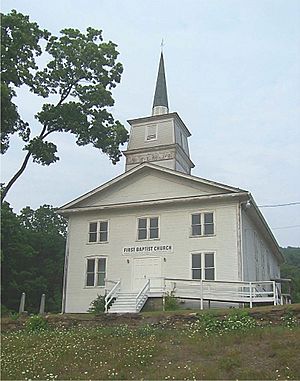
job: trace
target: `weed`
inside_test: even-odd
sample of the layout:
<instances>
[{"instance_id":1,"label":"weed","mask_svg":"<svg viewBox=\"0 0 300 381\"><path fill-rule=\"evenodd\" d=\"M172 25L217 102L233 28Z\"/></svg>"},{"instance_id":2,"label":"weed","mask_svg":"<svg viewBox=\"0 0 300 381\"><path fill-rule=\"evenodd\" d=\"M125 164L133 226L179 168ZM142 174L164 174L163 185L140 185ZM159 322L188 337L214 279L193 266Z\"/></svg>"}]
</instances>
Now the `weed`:
<instances>
[{"instance_id":1,"label":"weed","mask_svg":"<svg viewBox=\"0 0 300 381\"><path fill-rule=\"evenodd\" d=\"M288 328L292 328L297 326L299 325L299 321L295 315L294 315L293 311L289 310L286 310L285 314L281 317L282 325Z\"/></svg>"},{"instance_id":2,"label":"weed","mask_svg":"<svg viewBox=\"0 0 300 381\"><path fill-rule=\"evenodd\" d=\"M179 307L178 301L176 297L175 298L174 293L172 290L171 292L166 294L165 299L165 310L168 311L173 311L178 309Z\"/></svg>"},{"instance_id":3,"label":"weed","mask_svg":"<svg viewBox=\"0 0 300 381\"><path fill-rule=\"evenodd\" d=\"M95 315L99 315L104 313L105 311L105 296L98 295L96 299L92 301L89 309L88 312L93 314Z\"/></svg>"},{"instance_id":4,"label":"weed","mask_svg":"<svg viewBox=\"0 0 300 381\"><path fill-rule=\"evenodd\" d=\"M26 322L26 328L28 332L37 332L47 330L49 326L47 321L43 316L39 315L34 315L30 317L29 318Z\"/></svg>"}]
</instances>

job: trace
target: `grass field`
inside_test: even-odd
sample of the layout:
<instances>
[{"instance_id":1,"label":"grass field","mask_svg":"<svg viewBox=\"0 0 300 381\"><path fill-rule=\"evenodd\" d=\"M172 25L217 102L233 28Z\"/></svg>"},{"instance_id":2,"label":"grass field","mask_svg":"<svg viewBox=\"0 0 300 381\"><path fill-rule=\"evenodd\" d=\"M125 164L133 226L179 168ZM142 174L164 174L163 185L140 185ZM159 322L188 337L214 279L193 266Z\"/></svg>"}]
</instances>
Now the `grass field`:
<instances>
[{"instance_id":1,"label":"grass field","mask_svg":"<svg viewBox=\"0 0 300 381\"><path fill-rule=\"evenodd\" d=\"M171 379L183 380L204 379L253 379L262 380L269 379L276 380L300 379L300 329L291 317L281 326L264 325L259 327L253 319L246 316L239 316L223 321L210 317L202 318L198 321L186 322L179 326L164 324L132 327L122 324L108 327L104 325L90 328L80 327L69 329L48 329L40 331L25 331L9 332L2 335L2 380L66 380L70 379L93 380L140 379L164 380Z\"/></svg>"}]
</instances>

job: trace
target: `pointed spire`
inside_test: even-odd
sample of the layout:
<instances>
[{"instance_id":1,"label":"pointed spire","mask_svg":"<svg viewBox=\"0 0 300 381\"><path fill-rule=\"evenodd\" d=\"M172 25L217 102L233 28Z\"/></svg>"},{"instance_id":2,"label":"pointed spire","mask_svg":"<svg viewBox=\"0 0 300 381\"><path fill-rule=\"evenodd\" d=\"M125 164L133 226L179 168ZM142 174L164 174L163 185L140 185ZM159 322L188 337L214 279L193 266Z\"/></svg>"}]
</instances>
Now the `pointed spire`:
<instances>
[{"instance_id":1,"label":"pointed spire","mask_svg":"<svg viewBox=\"0 0 300 381\"><path fill-rule=\"evenodd\" d=\"M155 92L153 104L152 115L158 115L165 114L169 112L168 103L167 90L165 74L164 63L163 52L161 51L158 74L156 83L156 87Z\"/></svg>"}]
</instances>

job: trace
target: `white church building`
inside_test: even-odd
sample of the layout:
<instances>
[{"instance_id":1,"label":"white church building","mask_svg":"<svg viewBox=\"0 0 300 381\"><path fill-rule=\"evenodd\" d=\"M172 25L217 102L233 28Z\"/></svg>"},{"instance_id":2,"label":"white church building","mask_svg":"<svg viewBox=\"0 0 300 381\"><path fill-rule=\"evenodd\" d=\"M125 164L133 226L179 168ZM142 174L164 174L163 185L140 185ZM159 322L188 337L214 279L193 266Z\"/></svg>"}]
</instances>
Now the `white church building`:
<instances>
[{"instance_id":1,"label":"white church building","mask_svg":"<svg viewBox=\"0 0 300 381\"><path fill-rule=\"evenodd\" d=\"M161 54L153 106L152 115L128 121L131 127L128 146L124 154L126 158L126 172L63 206L58 211L69 219L65 264L62 311L68 313L87 312L91 302L99 295L106 295L106 312L139 312L149 298L159 298L164 301L165 294L177 296L183 303L191 300L198 301L202 309L210 301L242 304L267 303L277 304L282 302L278 280L280 276L280 264L284 261L280 249L269 227L250 193L245 190L190 175L194 165L190 157L188 139L192 134L176 112L169 113L163 54Z\"/></svg>"}]
</instances>

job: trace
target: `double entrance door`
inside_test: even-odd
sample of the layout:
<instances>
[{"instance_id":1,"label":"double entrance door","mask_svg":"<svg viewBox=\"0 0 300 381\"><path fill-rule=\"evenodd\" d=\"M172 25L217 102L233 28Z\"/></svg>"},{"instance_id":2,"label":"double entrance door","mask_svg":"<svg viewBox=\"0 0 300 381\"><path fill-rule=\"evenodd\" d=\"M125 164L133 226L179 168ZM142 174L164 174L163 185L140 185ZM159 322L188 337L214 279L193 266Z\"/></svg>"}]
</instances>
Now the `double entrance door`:
<instances>
[{"instance_id":1,"label":"double entrance door","mask_svg":"<svg viewBox=\"0 0 300 381\"><path fill-rule=\"evenodd\" d=\"M145 257L141 258L133 258L133 280L132 289L136 292L140 291L147 281L150 278L150 286L154 286L159 283L160 283L160 279L158 279L162 276L161 261L161 257Z\"/></svg>"}]
</instances>

